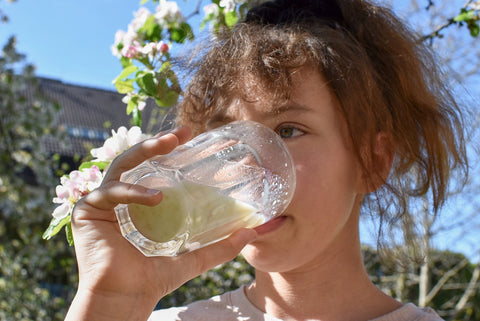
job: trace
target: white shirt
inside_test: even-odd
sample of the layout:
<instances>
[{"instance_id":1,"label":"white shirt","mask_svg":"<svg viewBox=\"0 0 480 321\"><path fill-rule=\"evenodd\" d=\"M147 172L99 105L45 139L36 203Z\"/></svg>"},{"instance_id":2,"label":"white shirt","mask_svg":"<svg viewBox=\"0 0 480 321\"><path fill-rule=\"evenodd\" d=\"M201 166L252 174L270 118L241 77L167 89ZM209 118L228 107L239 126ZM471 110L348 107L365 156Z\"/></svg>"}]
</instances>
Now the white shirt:
<instances>
[{"instance_id":1,"label":"white shirt","mask_svg":"<svg viewBox=\"0 0 480 321\"><path fill-rule=\"evenodd\" d=\"M214 297L207 300L198 301L184 307L178 307L154 311L148 321L175 321L179 320L184 321L283 321L267 314L255 307L248 299L245 294L244 286L236 290ZM422 309L417 307L412 303L408 303L396 310L371 321L443 321L432 309L427 308Z\"/></svg>"}]
</instances>

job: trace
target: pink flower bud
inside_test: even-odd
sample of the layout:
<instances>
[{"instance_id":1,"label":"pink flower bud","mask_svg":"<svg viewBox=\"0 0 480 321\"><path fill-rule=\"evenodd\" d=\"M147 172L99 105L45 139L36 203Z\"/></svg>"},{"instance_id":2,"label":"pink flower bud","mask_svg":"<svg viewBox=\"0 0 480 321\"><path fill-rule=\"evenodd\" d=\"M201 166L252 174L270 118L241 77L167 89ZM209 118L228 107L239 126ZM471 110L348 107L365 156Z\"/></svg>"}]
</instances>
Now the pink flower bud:
<instances>
[{"instance_id":1,"label":"pink flower bud","mask_svg":"<svg viewBox=\"0 0 480 321\"><path fill-rule=\"evenodd\" d=\"M162 43L160 47L160 52L163 54L165 54L167 51L168 53L169 47L167 44L163 43Z\"/></svg>"},{"instance_id":2,"label":"pink flower bud","mask_svg":"<svg viewBox=\"0 0 480 321\"><path fill-rule=\"evenodd\" d=\"M123 48L121 54L127 58L134 58L138 55L139 51L138 50L135 46L131 45L129 47Z\"/></svg>"}]
</instances>

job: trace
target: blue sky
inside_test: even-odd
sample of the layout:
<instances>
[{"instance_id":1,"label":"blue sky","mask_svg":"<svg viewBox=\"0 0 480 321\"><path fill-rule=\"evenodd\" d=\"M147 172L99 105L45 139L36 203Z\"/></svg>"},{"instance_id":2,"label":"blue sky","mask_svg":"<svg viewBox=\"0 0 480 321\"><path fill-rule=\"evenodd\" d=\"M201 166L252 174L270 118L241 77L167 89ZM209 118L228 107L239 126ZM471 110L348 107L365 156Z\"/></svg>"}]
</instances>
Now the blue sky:
<instances>
[{"instance_id":1,"label":"blue sky","mask_svg":"<svg viewBox=\"0 0 480 321\"><path fill-rule=\"evenodd\" d=\"M133 13L139 9L140 0L20 0L12 4L0 0L0 8L10 17L10 22L6 24L0 24L0 44L3 45L11 34L17 36L18 51L27 54L27 60L37 66L37 75L55 79L68 83L106 89L115 90L111 82L122 71L118 59L111 54L110 47L114 40L115 32L119 29L125 30L133 17ZM446 247L463 252L469 246L466 242L460 244L452 241L453 237L439 240L437 245L442 248ZM185 16L194 11L198 0L179 0L178 3ZM396 0L394 4L400 16L404 15L408 11L411 0ZM459 0L449 0L447 9L452 9L456 12L463 2ZM478 233L474 232L471 240L464 240L471 244L478 244ZM478 98L478 76L475 87L469 89ZM199 17L189 23L198 26ZM150 2L146 5L153 12L154 7ZM423 20L417 19L413 24L421 24ZM418 0L421 5L425 5L428 1ZM458 207L459 203L454 203L452 207ZM203 0L200 10L207 1ZM444 13L450 17L453 13ZM199 16L204 16L202 11Z\"/></svg>"},{"instance_id":2,"label":"blue sky","mask_svg":"<svg viewBox=\"0 0 480 321\"><path fill-rule=\"evenodd\" d=\"M115 33L119 29L125 30L133 17L133 12L137 11L141 0L19 0L11 4L4 0L0 0L0 8L10 17L10 22L6 24L0 24L0 44L4 44L10 35L16 35L18 44L18 51L27 54L28 61L36 65L37 69L37 75L56 79L71 83L115 90L110 81L122 71L119 62L110 52L110 46L113 42ZM198 0L177 0L185 16L194 11ZM410 0L395 0L394 5L400 15L408 8ZM199 24L200 15L194 20L189 21L194 26ZM155 8L150 0L146 5L152 12ZM209 1L203 0L200 9L203 17L202 7ZM453 3L459 0L449 0Z\"/></svg>"},{"instance_id":3,"label":"blue sky","mask_svg":"<svg viewBox=\"0 0 480 321\"><path fill-rule=\"evenodd\" d=\"M137 11L141 0L19 0L11 4L4 0L0 0L0 6L10 19L9 24L0 24L0 44L4 44L10 35L16 35L18 44L18 51L27 54L28 61L36 65L37 69L37 75L56 79L71 83L115 90L110 81L121 71L120 62L110 53L110 46L113 42L115 33L119 29L125 30L133 17L133 12ZM185 16L194 11L198 0L177 0ZM152 12L155 8L150 0L146 5ZM405 0L397 1L396 5L404 4ZM209 2L203 0L201 7ZM196 18L197 25L200 18ZM196 21L189 21L194 25Z\"/></svg>"},{"instance_id":4,"label":"blue sky","mask_svg":"<svg viewBox=\"0 0 480 321\"><path fill-rule=\"evenodd\" d=\"M33 0L19 0L15 3L10 4L0 0L0 6L10 19L9 23L0 25L0 43L3 45L11 34L17 37L17 51L27 54L27 60L37 66L37 75L56 79L71 83L115 90L111 82L121 70L119 60L110 53L110 46L114 40L115 32L119 29L126 30L128 25L133 18L133 13L139 9L139 0ZM187 2L180 0L185 15L191 12L196 0ZM154 7L149 3L148 7L153 11Z\"/></svg>"}]
</instances>

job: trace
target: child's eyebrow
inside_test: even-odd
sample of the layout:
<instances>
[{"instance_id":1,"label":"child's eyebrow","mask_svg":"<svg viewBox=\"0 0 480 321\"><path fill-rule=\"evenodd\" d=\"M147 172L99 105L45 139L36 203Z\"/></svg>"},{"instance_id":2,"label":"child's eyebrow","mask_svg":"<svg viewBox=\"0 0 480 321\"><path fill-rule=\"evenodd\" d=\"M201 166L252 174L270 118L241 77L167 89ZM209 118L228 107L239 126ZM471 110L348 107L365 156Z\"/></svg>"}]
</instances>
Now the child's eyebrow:
<instances>
[{"instance_id":1,"label":"child's eyebrow","mask_svg":"<svg viewBox=\"0 0 480 321\"><path fill-rule=\"evenodd\" d=\"M272 108L264 113L266 117L270 117L279 115L283 113L292 111L299 112L308 112L312 110L312 108L308 106L301 104L293 102L288 102L288 103L278 106L272 106Z\"/></svg>"},{"instance_id":2,"label":"child's eyebrow","mask_svg":"<svg viewBox=\"0 0 480 321\"><path fill-rule=\"evenodd\" d=\"M306 105L301 104L293 102L289 102L284 104L271 106L260 114L260 117L264 119L264 120L277 117L287 112L306 113L312 111L312 108ZM207 122L207 127L214 128L233 121L235 120L235 117L230 116L226 110L213 114Z\"/></svg>"}]
</instances>

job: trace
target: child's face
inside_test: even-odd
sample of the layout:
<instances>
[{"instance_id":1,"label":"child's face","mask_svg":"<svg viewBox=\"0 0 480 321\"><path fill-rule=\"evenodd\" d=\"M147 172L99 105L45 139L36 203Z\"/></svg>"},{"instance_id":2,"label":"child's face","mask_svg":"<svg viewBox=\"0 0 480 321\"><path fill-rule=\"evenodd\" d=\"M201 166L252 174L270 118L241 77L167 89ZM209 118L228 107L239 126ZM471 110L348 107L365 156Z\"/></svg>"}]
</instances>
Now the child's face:
<instances>
[{"instance_id":1,"label":"child's face","mask_svg":"<svg viewBox=\"0 0 480 321\"><path fill-rule=\"evenodd\" d=\"M267 97L261 97L254 102L237 101L227 109L225 115L218 115L228 121L246 119L260 122L276 131L283 138L295 162L297 181L296 189L292 202L283 215L257 228L259 236L255 242L247 246L242 253L251 264L259 270L276 272L294 270L315 262L320 263L323 259L350 244L358 234L358 216L362 195L361 172L349 143L344 122L336 110L335 102L321 75L315 72L305 69L294 74L292 79L295 86L290 102L284 106L271 106Z\"/></svg>"}]
</instances>

